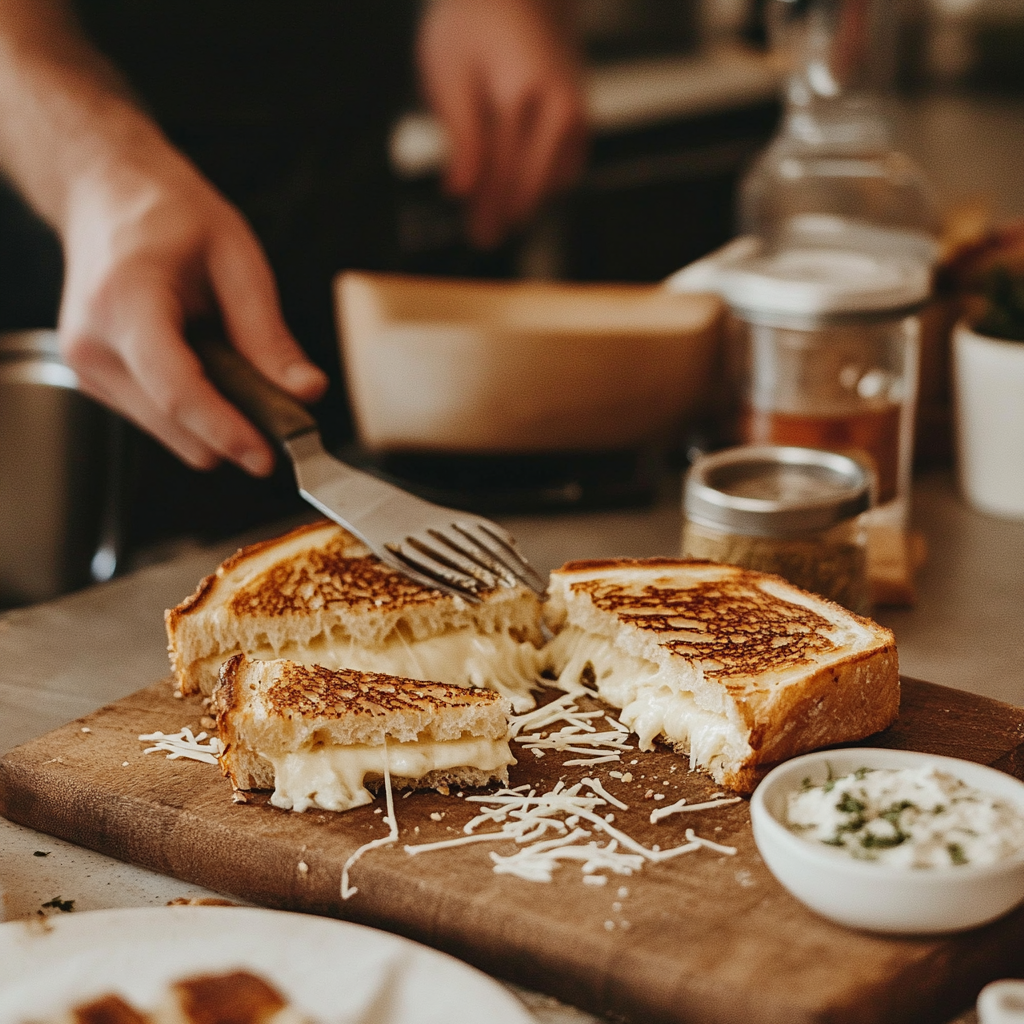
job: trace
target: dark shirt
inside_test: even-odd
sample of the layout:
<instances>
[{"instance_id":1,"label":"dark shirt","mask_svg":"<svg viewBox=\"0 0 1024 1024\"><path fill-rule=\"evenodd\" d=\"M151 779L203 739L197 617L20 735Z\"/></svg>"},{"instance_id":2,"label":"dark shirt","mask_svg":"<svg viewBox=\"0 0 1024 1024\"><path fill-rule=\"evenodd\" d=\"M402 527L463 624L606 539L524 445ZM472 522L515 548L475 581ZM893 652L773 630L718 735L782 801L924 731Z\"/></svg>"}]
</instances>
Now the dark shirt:
<instances>
[{"instance_id":1,"label":"dark shirt","mask_svg":"<svg viewBox=\"0 0 1024 1024\"><path fill-rule=\"evenodd\" d=\"M351 434L340 365L331 285L334 275L343 268L390 269L396 264L393 194L385 144L391 123L412 95L412 44L416 0L76 0L82 26L96 46L116 65L168 136L249 219L275 272L286 322L311 357L331 375L331 389L315 410L327 443L337 445ZM191 473L151 440L135 437L125 540L129 549L176 532L222 534L305 507L297 498L290 469L282 464L271 482L256 482L229 466L209 475Z\"/></svg>"},{"instance_id":2,"label":"dark shirt","mask_svg":"<svg viewBox=\"0 0 1024 1024\"><path fill-rule=\"evenodd\" d=\"M169 136L249 218L266 251L278 281L286 319L311 356L337 380L337 349L331 304L331 277L342 268L388 269L395 261L392 194L386 154L387 132L401 105L411 97L411 44L415 10L413 0L77 0L83 29L125 76Z\"/></svg>"}]
</instances>

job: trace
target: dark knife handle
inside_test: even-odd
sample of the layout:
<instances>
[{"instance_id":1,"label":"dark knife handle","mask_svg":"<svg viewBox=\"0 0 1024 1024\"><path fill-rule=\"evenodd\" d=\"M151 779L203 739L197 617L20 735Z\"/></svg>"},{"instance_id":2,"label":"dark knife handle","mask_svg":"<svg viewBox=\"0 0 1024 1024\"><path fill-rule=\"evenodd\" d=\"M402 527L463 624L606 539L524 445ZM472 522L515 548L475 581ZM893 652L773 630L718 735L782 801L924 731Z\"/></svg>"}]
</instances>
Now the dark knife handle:
<instances>
[{"instance_id":1,"label":"dark knife handle","mask_svg":"<svg viewBox=\"0 0 1024 1024\"><path fill-rule=\"evenodd\" d=\"M256 425L278 443L317 427L316 421L303 405L264 376L242 355L229 344L219 326L205 322L189 327L187 338L200 359L207 374L221 392L249 417Z\"/></svg>"}]
</instances>

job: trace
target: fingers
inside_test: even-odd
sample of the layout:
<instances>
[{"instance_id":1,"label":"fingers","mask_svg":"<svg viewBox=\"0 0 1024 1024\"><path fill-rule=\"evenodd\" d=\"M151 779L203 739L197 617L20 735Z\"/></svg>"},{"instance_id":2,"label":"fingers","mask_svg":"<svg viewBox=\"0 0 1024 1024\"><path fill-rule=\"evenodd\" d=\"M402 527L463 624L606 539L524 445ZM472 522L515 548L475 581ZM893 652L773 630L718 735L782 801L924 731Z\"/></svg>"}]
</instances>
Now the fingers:
<instances>
[{"instance_id":1,"label":"fingers","mask_svg":"<svg viewBox=\"0 0 1024 1024\"><path fill-rule=\"evenodd\" d=\"M444 188L450 195L461 198L472 195L479 187L483 166L485 131L485 114L480 85L468 68L460 67L451 74L438 80L429 91L432 106L445 128L448 140L449 160L445 171Z\"/></svg>"},{"instance_id":2,"label":"fingers","mask_svg":"<svg viewBox=\"0 0 1024 1024\"><path fill-rule=\"evenodd\" d=\"M567 184L580 166L584 128L584 103L577 79L577 62L573 52L544 3L534 0L433 0L421 21L417 49L418 63L426 97L446 130L451 151L446 186L452 194L465 198L469 239L477 246L490 248L531 215L546 196Z\"/></svg>"},{"instance_id":3,"label":"fingers","mask_svg":"<svg viewBox=\"0 0 1024 1024\"><path fill-rule=\"evenodd\" d=\"M488 158L480 186L471 199L469 223L470 237L475 244L485 248L498 244L508 232L522 226L545 199L574 180L582 163L585 136L582 108L574 89L567 85L545 83L494 105L489 119Z\"/></svg>"},{"instance_id":4,"label":"fingers","mask_svg":"<svg viewBox=\"0 0 1024 1024\"><path fill-rule=\"evenodd\" d=\"M215 451L204 442L178 425L176 421L159 413L152 405L133 376L112 352L99 344L80 342L76 345L79 354L66 356L66 360L77 372L80 390L116 411L159 440L193 470L212 470L220 461Z\"/></svg>"},{"instance_id":5,"label":"fingers","mask_svg":"<svg viewBox=\"0 0 1024 1024\"><path fill-rule=\"evenodd\" d=\"M79 376L83 389L121 412L196 468L208 468L225 459L256 476L270 474L275 453L265 438L211 383L184 335L186 318L219 312L231 341L265 376L301 400L313 400L326 390L326 376L309 362L283 322L273 276L256 238L240 214L184 159L161 140L154 155L123 151L116 172L93 175L69 209L63 232L66 271L59 326L64 357Z\"/></svg>"},{"instance_id":6,"label":"fingers","mask_svg":"<svg viewBox=\"0 0 1024 1024\"><path fill-rule=\"evenodd\" d=\"M140 293L131 300L132 317L121 335L119 349L127 368L140 383L141 389L159 415L170 419L183 429L209 446L218 457L234 463L253 475L266 476L272 471L274 460L273 451L261 433L208 380L196 355L185 341L182 332L183 318L166 293L155 290Z\"/></svg>"},{"instance_id":7,"label":"fingers","mask_svg":"<svg viewBox=\"0 0 1024 1024\"><path fill-rule=\"evenodd\" d=\"M83 389L110 405L157 438L194 468L209 469L225 458L255 476L269 475L275 462L271 447L259 432L205 377L198 359L186 343L181 331L182 316L171 293L156 287L140 287L122 295L117 315L101 339L84 331L64 333L65 358L79 376Z\"/></svg>"},{"instance_id":8,"label":"fingers","mask_svg":"<svg viewBox=\"0 0 1024 1024\"><path fill-rule=\"evenodd\" d=\"M276 286L268 263L254 236L239 217L235 230L220 232L211 239L207 259L210 281L228 337L239 351L270 380L302 401L313 401L322 396L328 385L328 377L309 360L288 329L281 314Z\"/></svg>"}]
</instances>

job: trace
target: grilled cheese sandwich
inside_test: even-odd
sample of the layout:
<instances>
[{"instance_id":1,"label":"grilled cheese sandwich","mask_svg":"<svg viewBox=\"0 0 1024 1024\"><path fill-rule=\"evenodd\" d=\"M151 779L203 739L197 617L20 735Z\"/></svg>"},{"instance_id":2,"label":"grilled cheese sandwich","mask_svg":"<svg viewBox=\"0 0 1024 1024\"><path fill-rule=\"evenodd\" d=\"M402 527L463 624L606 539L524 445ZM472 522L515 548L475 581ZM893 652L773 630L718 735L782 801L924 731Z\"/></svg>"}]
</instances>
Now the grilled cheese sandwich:
<instances>
[{"instance_id":1,"label":"grilled cheese sandwich","mask_svg":"<svg viewBox=\"0 0 1024 1024\"><path fill-rule=\"evenodd\" d=\"M383 779L386 767L395 788L445 788L450 785L482 785L494 780L506 782L508 765L515 764L508 742L509 703L494 692L349 670L334 671L282 660L261 663L237 654L224 665L213 701L223 748L219 762L237 790L274 789L271 804L284 809L344 811L373 801L365 781Z\"/></svg>"},{"instance_id":2,"label":"grilled cheese sandwich","mask_svg":"<svg viewBox=\"0 0 1024 1024\"><path fill-rule=\"evenodd\" d=\"M890 725L899 711L899 675L894 638L891 631L772 575L704 561L675 559L617 560L571 562L552 573L546 616L556 636L545 649L545 664L566 690L593 685L603 699L621 710L620 720L638 734L641 748L650 749L657 738L690 756L691 766L707 768L720 783L748 792L773 764L816 747L863 738Z\"/></svg>"}]
</instances>

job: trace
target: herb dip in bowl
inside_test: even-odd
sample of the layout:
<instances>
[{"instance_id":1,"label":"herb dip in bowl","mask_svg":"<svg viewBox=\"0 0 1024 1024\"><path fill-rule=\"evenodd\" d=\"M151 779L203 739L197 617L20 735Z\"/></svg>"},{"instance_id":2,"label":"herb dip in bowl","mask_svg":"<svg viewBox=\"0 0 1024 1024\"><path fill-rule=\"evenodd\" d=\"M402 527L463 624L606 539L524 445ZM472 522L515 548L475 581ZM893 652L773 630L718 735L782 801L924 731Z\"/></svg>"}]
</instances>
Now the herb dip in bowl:
<instances>
[{"instance_id":1,"label":"herb dip in bowl","mask_svg":"<svg viewBox=\"0 0 1024 1024\"><path fill-rule=\"evenodd\" d=\"M960 759L882 748L845 748L810 753L785 762L766 776L751 798L751 813L755 842L770 872L800 901L822 915L847 926L886 933L922 934L966 930L994 920L1024 901L1024 783L1000 771Z\"/></svg>"}]
</instances>

